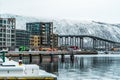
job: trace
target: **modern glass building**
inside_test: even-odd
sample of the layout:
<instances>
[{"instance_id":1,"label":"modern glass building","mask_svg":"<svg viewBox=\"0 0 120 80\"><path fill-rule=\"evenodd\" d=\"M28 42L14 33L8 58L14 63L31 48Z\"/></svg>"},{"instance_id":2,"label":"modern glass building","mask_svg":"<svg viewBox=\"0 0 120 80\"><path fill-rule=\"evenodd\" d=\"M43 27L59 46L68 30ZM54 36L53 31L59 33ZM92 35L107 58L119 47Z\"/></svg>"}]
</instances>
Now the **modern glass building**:
<instances>
[{"instance_id":1,"label":"modern glass building","mask_svg":"<svg viewBox=\"0 0 120 80\"><path fill-rule=\"evenodd\" d=\"M16 22L15 18L0 18L0 50L4 49L13 50L15 49L16 41Z\"/></svg>"},{"instance_id":2,"label":"modern glass building","mask_svg":"<svg viewBox=\"0 0 120 80\"><path fill-rule=\"evenodd\" d=\"M20 48L20 46L24 46L29 48L30 46L30 35L29 31L24 30L20 30L16 29L16 48Z\"/></svg>"},{"instance_id":3,"label":"modern glass building","mask_svg":"<svg viewBox=\"0 0 120 80\"><path fill-rule=\"evenodd\" d=\"M26 30L30 32L30 35L36 35L40 36L40 46L38 47L52 47L52 43L53 39L52 41L53 37L53 22L34 22L30 23L27 23L26 26Z\"/></svg>"},{"instance_id":4,"label":"modern glass building","mask_svg":"<svg viewBox=\"0 0 120 80\"><path fill-rule=\"evenodd\" d=\"M30 35L40 35L41 34L41 30L40 23L39 22L36 22L32 23L26 23L26 30L30 32Z\"/></svg>"}]
</instances>

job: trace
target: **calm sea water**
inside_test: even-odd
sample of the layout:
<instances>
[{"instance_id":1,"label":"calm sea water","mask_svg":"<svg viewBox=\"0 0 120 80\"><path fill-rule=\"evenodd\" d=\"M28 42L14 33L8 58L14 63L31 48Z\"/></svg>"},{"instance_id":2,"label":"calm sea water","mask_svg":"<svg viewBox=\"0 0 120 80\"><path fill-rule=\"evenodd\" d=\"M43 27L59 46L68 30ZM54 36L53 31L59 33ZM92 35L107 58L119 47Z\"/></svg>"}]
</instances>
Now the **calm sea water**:
<instances>
[{"instance_id":1,"label":"calm sea water","mask_svg":"<svg viewBox=\"0 0 120 80\"><path fill-rule=\"evenodd\" d=\"M84 57L76 56L74 60L74 64L73 62L72 64L70 60L68 56L65 60L65 63L61 63L61 61L59 58L58 69L58 80L120 80L120 57Z\"/></svg>"},{"instance_id":2,"label":"calm sea water","mask_svg":"<svg viewBox=\"0 0 120 80\"><path fill-rule=\"evenodd\" d=\"M65 56L65 62L63 63L62 64L61 59L59 56L58 63L46 63L48 64L44 63L40 64L40 68L46 70L46 71L54 74L58 76L58 80L120 80L120 57L114 57L116 56L112 57L113 56L107 57L89 57L89 54L88 57L75 56L74 61L75 62L71 62L70 59L70 57L69 56ZM33 63L38 63L39 61L39 59L35 58L33 61ZM28 58L25 58L24 56L24 63L28 63L29 62ZM19 58L13 58L16 60Z\"/></svg>"}]
</instances>

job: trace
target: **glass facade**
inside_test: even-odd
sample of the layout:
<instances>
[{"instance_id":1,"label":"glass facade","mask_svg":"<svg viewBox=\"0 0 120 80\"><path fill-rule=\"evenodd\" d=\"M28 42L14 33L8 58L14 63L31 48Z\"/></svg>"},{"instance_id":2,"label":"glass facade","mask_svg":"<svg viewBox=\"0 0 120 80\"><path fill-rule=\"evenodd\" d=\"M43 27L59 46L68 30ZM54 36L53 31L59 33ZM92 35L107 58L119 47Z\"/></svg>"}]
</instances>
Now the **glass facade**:
<instances>
[{"instance_id":1,"label":"glass facade","mask_svg":"<svg viewBox=\"0 0 120 80\"><path fill-rule=\"evenodd\" d=\"M30 35L36 35L40 36L40 45L43 46L50 46L48 47L52 46L51 43L51 38L52 40L51 36L52 38L51 34L53 34L53 29L52 31L53 27L53 23L51 22L34 22L32 23L27 23L26 26L26 30L30 32Z\"/></svg>"},{"instance_id":2,"label":"glass facade","mask_svg":"<svg viewBox=\"0 0 120 80\"><path fill-rule=\"evenodd\" d=\"M18 47L23 46L30 47L30 35L29 31L23 30L16 30L16 48L20 48Z\"/></svg>"},{"instance_id":3,"label":"glass facade","mask_svg":"<svg viewBox=\"0 0 120 80\"><path fill-rule=\"evenodd\" d=\"M30 34L35 35L40 35L40 24L38 23L27 23L26 26L26 30L30 32Z\"/></svg>"}]
</instances>

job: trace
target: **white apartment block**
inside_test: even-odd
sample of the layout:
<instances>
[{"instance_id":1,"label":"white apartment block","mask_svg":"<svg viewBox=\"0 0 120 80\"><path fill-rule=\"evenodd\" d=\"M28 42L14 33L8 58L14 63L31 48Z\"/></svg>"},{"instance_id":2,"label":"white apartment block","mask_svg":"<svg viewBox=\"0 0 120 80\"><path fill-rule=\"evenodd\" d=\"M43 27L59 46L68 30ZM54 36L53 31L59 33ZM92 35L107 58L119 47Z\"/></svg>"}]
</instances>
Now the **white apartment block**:
<instances>
[{"instance_id":1,"label":"white apartment block","mask_svg":"<svg viewBox=\"0 0 120 80\"><path fill-rule=\"evenodd\" d=\"M0 18L0 50L5 49L14 50L15 49L16 41L16 22L15 18Z\"/></svg>"}]
</instances>

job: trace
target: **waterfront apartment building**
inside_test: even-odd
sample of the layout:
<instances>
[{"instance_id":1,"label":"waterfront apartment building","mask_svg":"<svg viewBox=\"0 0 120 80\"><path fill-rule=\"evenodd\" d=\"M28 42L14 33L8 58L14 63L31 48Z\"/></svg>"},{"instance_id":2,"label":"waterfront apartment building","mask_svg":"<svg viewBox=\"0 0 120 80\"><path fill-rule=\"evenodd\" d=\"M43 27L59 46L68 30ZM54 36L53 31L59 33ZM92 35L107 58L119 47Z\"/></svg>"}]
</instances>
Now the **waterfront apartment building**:
<instances>
[{"instance_id":1,"label":"waterfront apartment building","mask_svg":"<svg viewBox=\"0 0 120 80\"><path fill-rule=\"evenodd\" d=\"M33 50L37 50L35 51L39 50L40 46L40 36L36 35L30 35L30 48Z\"/></svg>"},{"instance_id":2,"label":"waterfront apartment building","mask_svg":"<svg viewBox=\"0 0 120 80\"><path fill-rule=\"evenodd\" d=\"M42 33L40 36L41 36L41 46L44 47L52 47L53 45L53 23L51 22L47 22L49 23L41 23L41 27Z\"/></svg>"},{"instance_id":3,"label":"waterfront apartment building","mask_svg":"<svg viewBox=\"0 0 120 80\"><path fill-rule=\"evenodd\" d=\"M39 47L52 47L53 45L52 41L53 43L53 22L33 22L31 23L27 23L26 26L26 30L30 32L30 35L34 36L32 35L39 36ZM29 45L33 46L35 45L31 44Z\"/></svg>"},{"instance_id":4,"label":"waterfront apartment building","mask_svg":"<svg viewBox=\"0 0 120 80\"><path fill-rule=\"evenodd\" d=\"M15 49L16 41L16 22L15 18L0 18L0 50L5 49L14 50Z\"/></svg>"},{"instance_id":5,"label":"waterfront apartment building","mask_svg":"<svg viewBox=\"0 0 120 80\"><path fill-rule=\"evenodd\" d=\"M20 46L24 46L29 48L30 46L29 42L30 44L30 35L29 31L16 29L16 48L20 48Z\"/></svg>"}]
</instances>

